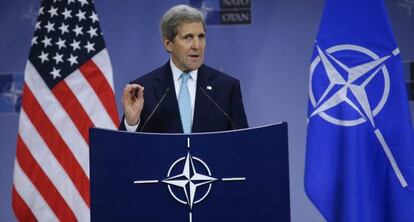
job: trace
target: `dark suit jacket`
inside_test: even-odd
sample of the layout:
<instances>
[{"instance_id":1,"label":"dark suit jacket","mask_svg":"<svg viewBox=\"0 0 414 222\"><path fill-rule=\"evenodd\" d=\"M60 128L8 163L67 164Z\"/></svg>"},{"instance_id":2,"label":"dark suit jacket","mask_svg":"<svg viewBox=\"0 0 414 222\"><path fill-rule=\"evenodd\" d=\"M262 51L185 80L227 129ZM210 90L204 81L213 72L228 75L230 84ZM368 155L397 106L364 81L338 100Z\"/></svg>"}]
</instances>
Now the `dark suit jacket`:
<instances>
[{"instance_id":1,"label":"dark suit jacket","mask_svg":"<svg viewBox=\"0 0 414 222\"><path fill-rule=\"evenodd\" d=\"M225 116L204 94L200 89L201 86L207 94L228 114L235 124L236 129L247 128L248 124L243 106L239 80L236 79L203 64L198 71L195 107L193 121L192 132L206 132L232 130L231 122ZM150 114L161 99L167 88L169 88L169 92L152 117L148 122L143 131L146 132L172 133L181 133L183 132L177 100L170 63L167 64L131 82L132 83L137 83L145 87L144 96L144 107L140 117L140 124L137 130L139 132ZM119 129L126 130L122 119ZM211 90L207 89L207 86L211 86Z\"/></svg>"}]
</instances>

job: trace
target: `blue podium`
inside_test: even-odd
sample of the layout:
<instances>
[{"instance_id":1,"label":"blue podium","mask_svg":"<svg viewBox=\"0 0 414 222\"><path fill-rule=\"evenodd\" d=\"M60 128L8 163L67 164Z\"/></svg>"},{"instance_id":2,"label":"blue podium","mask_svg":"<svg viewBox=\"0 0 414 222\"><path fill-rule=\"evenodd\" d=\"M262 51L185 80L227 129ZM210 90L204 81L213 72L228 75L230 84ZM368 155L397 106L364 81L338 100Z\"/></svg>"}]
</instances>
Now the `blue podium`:
<instances>
[{"instance_id":1,"label":"blue podium","mask_svg":"<svg viewBox=\"0 0 414 222\"><path fill-rule=\"evenodd\" d=\"M287 123L282 123L262 127L224 132L212 133L179 134L132 133L94 128L90 130L90 169L91 191L91 221L119 221L162 222L166 221L195 222L228 221L247 222L290 221L289 177Z\"/></svg>"}]
</instances>

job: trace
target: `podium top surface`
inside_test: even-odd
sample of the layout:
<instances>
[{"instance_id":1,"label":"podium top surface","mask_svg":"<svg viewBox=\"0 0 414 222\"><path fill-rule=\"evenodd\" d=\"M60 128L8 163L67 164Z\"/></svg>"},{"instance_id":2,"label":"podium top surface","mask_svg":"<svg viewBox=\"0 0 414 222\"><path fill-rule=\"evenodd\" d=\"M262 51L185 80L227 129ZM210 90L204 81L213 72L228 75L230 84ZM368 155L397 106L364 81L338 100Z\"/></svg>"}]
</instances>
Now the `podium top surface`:
<instances>
[{"instance_id":1,"label":"podium top surface","mask_svg":"<svg viewBox=\"0 0 414 222\"><path fill-rule=\"evenodd\" d=\"M268 128L271 127L283 126L286 125L287 127L287 122L282 121L280 122L274 123L258 126L241 129L223 131L211 132L207 132L187 133L163 133L143 132L130 132L104 128L96 127L91 128L91 129L104 130L117 132L124 133L140 134L149 135L197 135L214 134L218 134L233 133L238 132L255 130Z\"/></svg>"}]
</instances>

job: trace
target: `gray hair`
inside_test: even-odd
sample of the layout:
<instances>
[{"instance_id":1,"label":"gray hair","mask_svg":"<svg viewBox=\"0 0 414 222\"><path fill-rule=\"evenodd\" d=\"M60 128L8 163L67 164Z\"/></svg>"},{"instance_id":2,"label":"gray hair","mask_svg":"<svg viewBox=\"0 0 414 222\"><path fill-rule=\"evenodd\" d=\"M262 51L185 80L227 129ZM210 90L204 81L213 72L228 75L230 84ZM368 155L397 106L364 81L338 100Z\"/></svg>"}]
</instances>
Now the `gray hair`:
<instances>
[{"instance_id":1,"label":"gray hair","mask_svg":"<svg viewBox=\"0 0 414 222\"><path fill-rule=\"evenodd\" d=\"M161 37L167 39L171 41L174 39L177 34L177 30L178 26L185 22L201 22L203 25L204 31L206 26L204 18L202 12L195 8L191 7L187 5L176 5L168 10L162 17L160 21L160 25Z\"/></svg>"}]
</instances>

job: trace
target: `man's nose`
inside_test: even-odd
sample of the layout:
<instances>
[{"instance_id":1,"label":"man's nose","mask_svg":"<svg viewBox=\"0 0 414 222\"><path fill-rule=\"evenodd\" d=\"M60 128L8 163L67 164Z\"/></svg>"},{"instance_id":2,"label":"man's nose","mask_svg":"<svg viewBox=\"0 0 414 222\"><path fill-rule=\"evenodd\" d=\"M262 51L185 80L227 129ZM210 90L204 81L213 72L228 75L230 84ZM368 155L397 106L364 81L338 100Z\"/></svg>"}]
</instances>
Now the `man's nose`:
<instances>
[{"instance_id":1,"label":"man's nose","mask_svg":"<svg viewBox=\"0 0 414 222\"><path fill-rule=\"evenodd\" d=\"M192 48L195 49L199 49L200 47L201 42L200 41L198 38L194 38L194 40L192 42Z\"/></svg>"}]
</instances>

